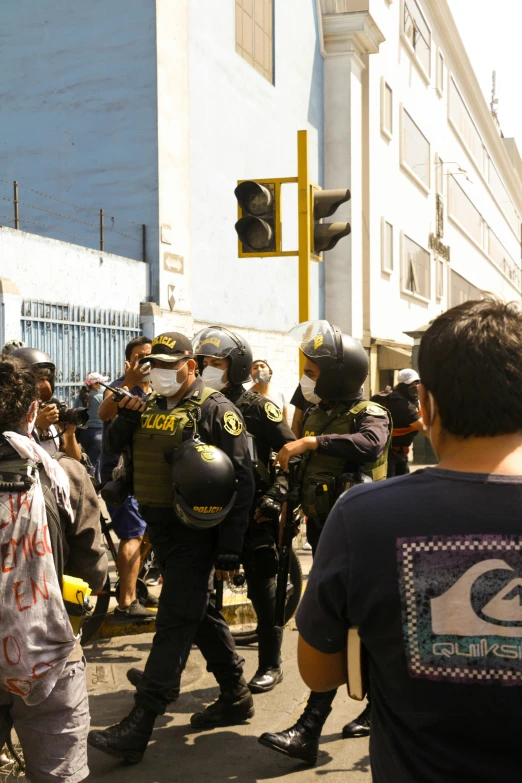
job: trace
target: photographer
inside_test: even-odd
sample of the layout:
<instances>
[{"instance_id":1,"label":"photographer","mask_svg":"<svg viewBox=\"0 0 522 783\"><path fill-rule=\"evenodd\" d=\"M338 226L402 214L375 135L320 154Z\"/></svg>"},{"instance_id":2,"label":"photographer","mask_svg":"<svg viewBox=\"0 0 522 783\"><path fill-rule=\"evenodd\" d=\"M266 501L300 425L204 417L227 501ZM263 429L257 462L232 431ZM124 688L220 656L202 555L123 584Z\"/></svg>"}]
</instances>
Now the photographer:
<instances>
[{"instance_id":1,"label":"photographer","mask_svg":"<svg viewBox=\"0 0 522 783\"><path fill-rule=\"evenodd\" d=\"M81 462L81 450L75 436L76 430L76 424L60 421L65 404L59 407L53 397L55 383L56 369L54 362L46 353L34 348L24 347L13 351L10 355L20 360L31 367L35 376L36 384L37 398L40 404L34 426L33 434L37 435L39 444L51 455L58 452L62 452L71 458Z\"/></svg>"},{"instance_id":2,"label":"photographer","mask_svg":"<svg viewBox=\"0 0 522 783\"><path fill-rule=\"evenodd\" d=\"M100 532L97 498L86 472L77 461L65 457L54 459L30 437L37 408L35 376L31 367L11 355L0 357L0 473L3 491L0 495L0 546L2 553L2 568L0 572L0 597L5 636L0 661L0 734L4 739L13 723L24 752L28 778L34 783L61 783L66 780L80 782L88 777L86 737L89 727L89 710L85 674L86 665L79 641L71 626L62 597L63 574L86 581L93 591L101 589L106 578L107 559ZM16 552L12 552L13 539L17 544Z\"/></svg>"}]
</instances>

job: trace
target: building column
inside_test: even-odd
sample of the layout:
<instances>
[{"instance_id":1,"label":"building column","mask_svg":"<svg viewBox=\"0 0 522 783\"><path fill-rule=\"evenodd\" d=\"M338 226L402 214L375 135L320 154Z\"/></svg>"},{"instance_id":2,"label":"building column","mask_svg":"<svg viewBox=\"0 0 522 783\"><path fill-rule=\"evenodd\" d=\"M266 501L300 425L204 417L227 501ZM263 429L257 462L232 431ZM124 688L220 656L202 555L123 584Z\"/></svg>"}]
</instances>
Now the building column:
<instances>
[{"instance_id":1,"label":"building column","mask_svg":"<svg viewBox=\"0 0 522 783\"><path fill-rule=\"evenodd\" d=\"M366 169L363 165L363 100L362 75L367 54L376 53L384 37L368 11L347 12L343 10L350 3L328 0L322 0L325 62L324 67L325 95L324 118L325 132L324 155L325 189L350 187L351 200L339 208L335 215L335 220L351 222L351 236L343 241L325 255L325 315L328 320L338 325L343 332L363 340L363 177Z\"/></svg>"}]
</instances>

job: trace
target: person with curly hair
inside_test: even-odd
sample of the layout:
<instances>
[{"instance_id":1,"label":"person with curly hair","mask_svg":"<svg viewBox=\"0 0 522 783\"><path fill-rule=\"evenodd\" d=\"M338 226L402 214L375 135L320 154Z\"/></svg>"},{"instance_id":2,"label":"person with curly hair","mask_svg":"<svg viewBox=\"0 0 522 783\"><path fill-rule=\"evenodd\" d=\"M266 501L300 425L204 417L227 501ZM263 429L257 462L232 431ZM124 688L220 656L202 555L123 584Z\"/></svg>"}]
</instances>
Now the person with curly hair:
<instances>
[{"instance_id":1,"label":"person with curly hair","mask_svg":"<svg viewBox=\"0 0 522 783\"><path fill-rule=\"evenodd\" d=\"M86 664L78 635L73 631L62 596L63 574L85 580L94 592L102 589L107 573L107 558L101 535L97 498L87 473L79 462L64 455L54 459L31 435L38 410L37 380L32 365L11 355L0 355L0 482L0 549L2 556L0 575L0 600L4 628L8 629L0 655L0 743L14 726L24 752L28 778L35 783L70 780L81 782L89 776L86 739L89 728L89 708L85 676ZM16 552L11 549L13 539L17 542Z\"/></svg>"}]
</instances>

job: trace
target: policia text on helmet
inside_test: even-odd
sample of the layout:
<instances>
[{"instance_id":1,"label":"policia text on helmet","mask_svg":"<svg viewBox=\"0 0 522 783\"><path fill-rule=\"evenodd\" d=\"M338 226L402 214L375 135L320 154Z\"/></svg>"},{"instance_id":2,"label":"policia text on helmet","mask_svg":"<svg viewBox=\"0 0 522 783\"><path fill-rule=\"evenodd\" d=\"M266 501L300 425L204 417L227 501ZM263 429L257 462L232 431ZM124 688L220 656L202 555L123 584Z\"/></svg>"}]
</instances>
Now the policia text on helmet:
<instances>
[{"instance_id":1,"label":"policia text on helmet","mask_svg":"<svg viewBox=\"0 0 522 783\"><path fill-rule=\"evenodd\" d=\"M368 374L368 361L365 351L358 341L341 333L339 329L325 321L310 321L299 325L291 331L306 359L301 385L304 397L311 403L303 418L304 437L285 445L278 453L277 460L285 472L292 457L301 457L298 475L299 500L307 521L307 539L315 553L325 521L339 496L356 484L386 479L387 457L391 436L391 425L386 409L375 403L364 400L361 388ZM317 759L321 730L330 711L336 690L323 693L311 693L304 713L295 725L282 732L262 734L259 741L268 748L313 764ZM365 713L343 729L343 737L368 735L369 718Z\"/></svg>"}]
</instances>

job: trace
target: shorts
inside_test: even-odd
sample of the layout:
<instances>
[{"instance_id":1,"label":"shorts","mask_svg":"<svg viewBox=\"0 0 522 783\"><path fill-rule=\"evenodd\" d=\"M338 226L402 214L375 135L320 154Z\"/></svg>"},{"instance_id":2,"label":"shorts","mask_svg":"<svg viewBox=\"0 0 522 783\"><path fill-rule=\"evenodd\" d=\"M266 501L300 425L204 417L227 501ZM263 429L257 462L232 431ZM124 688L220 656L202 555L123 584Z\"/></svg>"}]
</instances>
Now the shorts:
<instances>
[{"instance_id":1,"label":"shorts","mask_svg":"<svg viewBox=\"0 0 522 783\"><path fill-rule=\"evenodd\" d=\"M146 529L146 523L140 514L137 499L133 496L129 496L122 507L107 506L112 522L112 528L120 540L128 540L142 537L145 533Z\"/></svg>"},{"instance_id":2,"label":"shorts","mask_svg":"<svg viewBox=\"0 0 522 783\"><path fill-rule=\"evenodd\" d=\"M86 683L86 662L84 657L81 661L68 662L50 695L40 704L32 706L26 705L22 698L11 693L0 691L0 707L10 707L9 711L22 748L27 769L27 780L31 783L79 783L87 778L89 773L87 754L87 737L90 725L89 707Z\"/></svg>"}]
</instances>

